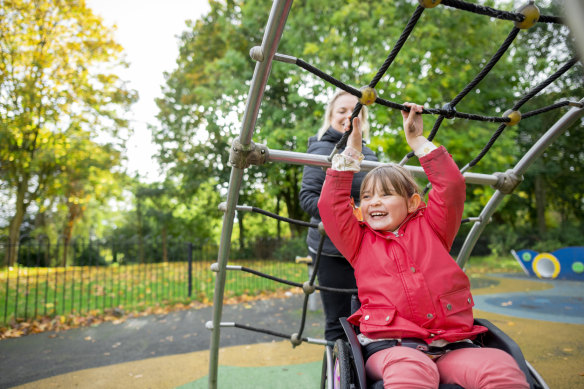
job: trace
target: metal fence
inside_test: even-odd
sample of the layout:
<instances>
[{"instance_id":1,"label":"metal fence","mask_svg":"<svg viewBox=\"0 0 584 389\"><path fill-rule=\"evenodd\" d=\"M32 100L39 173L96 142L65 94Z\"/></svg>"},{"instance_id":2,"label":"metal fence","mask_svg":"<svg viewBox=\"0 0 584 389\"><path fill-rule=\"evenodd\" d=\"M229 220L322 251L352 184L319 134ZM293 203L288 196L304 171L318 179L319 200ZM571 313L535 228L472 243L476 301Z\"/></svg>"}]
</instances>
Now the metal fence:
<instances>
[{"instance_id":1,"label":"metal fence","mask_svg":"<svg viewBox=\"0 0 584 389\"><path fill-rule=\"evenodd\" d=\"M75 242L66 245L52 244L45 239L31 239L20 243L16 263L0 270L0 326L44 316L77 315L111 310L138 311L150 307L178 303L189 303L193 301L210 302L214 291L214 274L209 268L217 259L217 248L215 244L174 243L168 245L166 252L141 247L137 243ZM252 294L262 290L274 290L282 286L270 280L239 272L228 272L226 297L244 294ZM300 282L306 279L306 268L290 261L260 260L236 261L238 265L261 269L266 273ZM4 259L11 246L6 243L0 243L0 258Z\"/></svg>"}]
</instances>

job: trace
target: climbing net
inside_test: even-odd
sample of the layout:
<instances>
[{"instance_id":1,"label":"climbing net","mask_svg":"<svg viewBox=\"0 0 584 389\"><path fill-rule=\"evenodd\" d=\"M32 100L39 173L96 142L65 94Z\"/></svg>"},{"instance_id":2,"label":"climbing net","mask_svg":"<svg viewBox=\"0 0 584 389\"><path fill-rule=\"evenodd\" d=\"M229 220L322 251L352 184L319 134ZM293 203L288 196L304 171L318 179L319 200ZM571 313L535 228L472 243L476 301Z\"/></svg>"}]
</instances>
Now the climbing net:
<instances>
[{"instance_id":1,"label":"climbing net","mask_svg":"<svg viewBox=\"0 0 584 389\"><path fill-rule=\"evenodd\" d=\"M346 84L299 58L277 53L276 50L292 0L275 0L262 45L251 49L250 55L257 63L239 138L234 140L230 156L232 171L227 202L220 205L220 210L225 211L218 263L212 264L212 270L217 273L215 289L213 321L207 322L207 328L212 330L209 376L209 388L217 386L217 370L220 327L234 327L258 332L290 340L294 347L304 342L333 346L325 340L303 337L309 297L315 290L355 294L357 289L339 289L316 285L315 281L324 239L324 229L318 225L288 218L254 207L238 205L237 200L242 178L242 171L251 165L261 165L268 161L328 167L332 156L344 148L352 128L344 134L329 157L308 154L273 150L251 141L252 131L268 76L272 60L296 65L325 81L357 97L359 101L350 118L358 117L363 105L377 104L397 110L408 111L409 107L379 97L375 88L397 56L415 27L424 11L439 5L513 22L513 27L497 51L476 75L454 98L439 109L424 108L422 114L438 115L428 138L433 141L444 119L453 118L498 123L498 127L478 154L461 170L467 182L492 185L497 190L478 217L473 217L463 220L474 224L457 258L457 264L463 266L490 217L504 196L511 193L523 179L522 174L543 152L559 134L584 114L584 98L579 101L565 100L524 113L520 113L520 108L545 88L563 75L578 62L578 58L571 58L543 81L521 96L509 110L498 117L459 112L455 108L485 77L495 66L509 48L521 30L530 28L537 23L564 24L560 17L542 15L532 0L514 12L508 12L459 0L418 0L419 3L387 57L369 84L359 89ZM306 282L298 283L276 277L242 266L227 265L227 261L235 211L254 212L279 220L306 227L319 228L322 234L312 274ZM299 331L292 335L232 322L221 322L222 304L226 271L242 271L288 285L301 288L305 294ZM517 124L522 120L567 106L572 107L525 155L514 168L506 172L490 175L467 172L484 157L506 128ZM400 162L415 175L422 176L423 172L415 167L404 165L414 154L409 152ZM369 170L383 163L363 161L361 170Z\"/></svg>"}]
</instances>

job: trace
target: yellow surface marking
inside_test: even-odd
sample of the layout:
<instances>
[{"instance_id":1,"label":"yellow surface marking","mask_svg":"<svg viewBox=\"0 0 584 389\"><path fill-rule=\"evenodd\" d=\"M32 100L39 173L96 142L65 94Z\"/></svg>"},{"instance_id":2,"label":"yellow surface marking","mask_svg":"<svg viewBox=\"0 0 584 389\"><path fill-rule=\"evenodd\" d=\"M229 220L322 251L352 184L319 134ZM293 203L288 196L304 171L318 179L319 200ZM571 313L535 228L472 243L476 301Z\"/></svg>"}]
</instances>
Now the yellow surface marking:
<instances>
[{"instance_id":1,"label":"yellow surface marking","mask_svg":"<svg viewBox=\"0 0 584 389\"><path fill-rule=\"evenodd\" d=\"M209 350L191 353L153 358L96 368L82 370L37 381L16 387L15 389L61 388L65 389L76 388L105 388L109 389L122 388L126 389L163 388L174 388L202 378L208 374L209 358ZM293 349L289 341L283 341L221 348L219 352L219 364L224 365L244 367L279 366L315 362L323 359L324 346L304 344Z\"/></svg>"},{"instance_id":2,"label":"yellow surface marking","mask_svg":"<svg viewBox=\"0 0 584 389\"><path fill-rule=\"evenodd\" d=\"M551 283L547 283L540 281L536 281L498 277L486 276L482 275L475 278L491 280L499 283L481 288L472 288L472 295L499 294L518 292L524 292L544 290L552 289L554 287ZM472 279L476 277L471 276Z\"/></svg>"}]
</instances>

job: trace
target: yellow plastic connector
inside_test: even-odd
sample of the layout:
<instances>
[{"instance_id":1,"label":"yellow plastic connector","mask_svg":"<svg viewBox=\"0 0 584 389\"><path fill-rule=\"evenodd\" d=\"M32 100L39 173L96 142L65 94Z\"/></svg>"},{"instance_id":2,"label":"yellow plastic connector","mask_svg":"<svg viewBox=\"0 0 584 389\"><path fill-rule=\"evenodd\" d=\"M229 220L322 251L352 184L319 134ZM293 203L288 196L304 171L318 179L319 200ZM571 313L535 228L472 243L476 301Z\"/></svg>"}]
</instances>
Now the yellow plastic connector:
<instances>
[{"instance_id":1,"label":"yellow plastic connector","mask_svg":"<svg viewBox=\"0 0 584 389\"><path fill-rule=\"evenodd\" d=\"M374 103L377 97L377 93L375 89L371 87L367 86L365 86L360 89L360 90L362 94L361 98L359 100L360 103L364 105L370 105Z\"/></svg>"},{"instance_id":2,"label":"yellow plastic connector","mask_svg":"<svg viewBox=\"0 0 584 389\"><path fill-rule=\"evenodd\" d=\"M521 119L521 113L518 111L514 111L510 109L506 111L505 111L502 117L506 117L510 119L510 121L505 123L506 126L512 126L518 124Z\"/></svg>"},{"instance_id":3,"label":"yellow plastic connector","mask_svg":"<svg viewBox=\"0 0 584 389\"><path fill-rule=\"evenodd\" d=\"M427 8L433 8L440 4L441 2L441 0L418 0L419 3L422 7Z\"/></svg>"},{"instance_id":4,"label":"yellow plastic connector","mask_svg":"<svg viewBox=\"0 0 584 389\"><path fill-rule=\"evenodd\" d=\"M534 25L538 22L540 16L540 12L538 8L532 0L530 2L520 7L516 12L524 15L525 17L522 22L515 22L515 26L520 29L528 29Z\"/></svg>"}]
</instances>

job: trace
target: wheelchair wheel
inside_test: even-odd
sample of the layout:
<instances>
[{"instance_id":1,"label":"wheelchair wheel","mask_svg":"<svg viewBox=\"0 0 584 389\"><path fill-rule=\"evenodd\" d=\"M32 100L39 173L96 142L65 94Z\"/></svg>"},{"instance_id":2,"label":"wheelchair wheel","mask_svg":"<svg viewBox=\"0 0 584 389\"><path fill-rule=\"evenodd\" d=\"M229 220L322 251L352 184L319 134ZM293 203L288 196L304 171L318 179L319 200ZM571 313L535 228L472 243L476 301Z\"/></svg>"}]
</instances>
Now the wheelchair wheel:
<instances>
[{"instance_id":1,"label":"wheelchair wheel","mask_svg":"<svg viewBox=\"0 0 584 389\"><path fill-rule=\"evenodd\" d=\"M327 359L325 354L325 359L326 363L330 368L323 366L323 378L321 381L321 388L346 389L355 389L356 387L353 380L353 367L351 361L350 350L348 345L344 340L338 339L335 343L332 354L332 358Z\"/></svg>"},{"instance_id":2,"label":"wheelchair wheel","mask_svg":"<svg viewBox=\"0 0 584 389\"><path fill-rule=\"evenodd\" d=\"M340 339L338 339L335 344L333 351L333 389L349 389L354 388L352 380L352 368L349 348L346 342Z\"/></svg>"}]
</instances>

